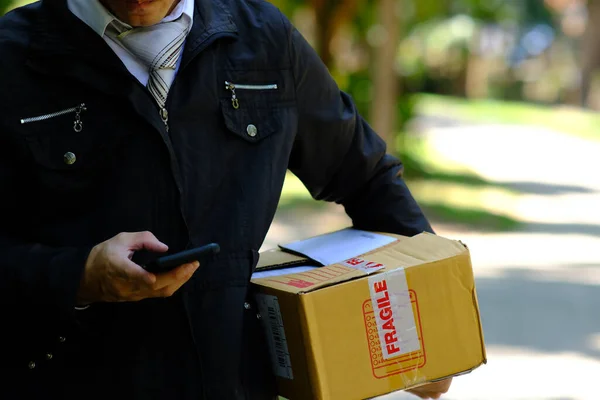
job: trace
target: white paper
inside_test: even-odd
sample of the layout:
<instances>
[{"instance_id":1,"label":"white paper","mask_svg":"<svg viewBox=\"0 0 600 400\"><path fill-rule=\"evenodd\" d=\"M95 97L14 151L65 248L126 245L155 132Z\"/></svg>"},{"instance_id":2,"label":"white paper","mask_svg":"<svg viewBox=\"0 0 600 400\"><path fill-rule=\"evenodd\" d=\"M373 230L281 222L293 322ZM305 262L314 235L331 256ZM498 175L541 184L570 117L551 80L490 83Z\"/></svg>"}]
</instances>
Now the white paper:
<instances>
[{"instance_id":1,"label":"white paper","mask_svg":"<svg viewBox=\"0 0 600 400\"><path fill-rule=\"evenodd\" d=\"M276 269L256 272L252 275L252 279L258 279L262 278L280 276L289 274L293 274L305 272L310 271L320 267L312 266L300 266L298 267L293 267Z\"/></svg>"},{"instance_id":2,"label":"white paper","mask_svg":"<svg viewBox=\"0 0 600 400\"><path fill-rule=\"evenodd\" d=\"M392 237L349 228L343 230L283 245L281 247L304 255L324 265L328 265L341 262L361 255L393 242L397 240Z\"/></svg>"}]
</instances>

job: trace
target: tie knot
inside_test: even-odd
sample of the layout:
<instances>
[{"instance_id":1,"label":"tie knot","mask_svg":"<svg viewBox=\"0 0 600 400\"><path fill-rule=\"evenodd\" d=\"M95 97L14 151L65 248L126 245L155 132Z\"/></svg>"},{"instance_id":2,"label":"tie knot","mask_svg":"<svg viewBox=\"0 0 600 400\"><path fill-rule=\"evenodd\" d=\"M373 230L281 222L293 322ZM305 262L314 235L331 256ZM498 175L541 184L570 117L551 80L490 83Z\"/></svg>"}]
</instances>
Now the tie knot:
<instances>
[{"instance_id":1,"label":"tie knot","mask_svg":"<svg viewBox=\"0 0 600 400\"><path fill-rule=\"evenodd\" d=\"M168 92L174 78L176 66L181 54L184 42L190 27L189 20L185 17L181 17L174 21L161 23L151 26L124 30L115 37L129 51L148 67L149 77L147 87L161 108L165 106ZM116 25L115 29L120 29Z\"/></svg>"},{"instance_id":2,"label":"tie knot","mask_svg":"<svg viewBox=\"0 0 600 400\"><path fill-rule=\"evenodd\" d=\"M144 63L151 71L157 69L173 69L175 66L181 52L189 27L189 22L182 17L174 21L165 23L161 23L147 27L134 28L122 31L117 37L123 46Z\"/></svg>"}]
</instances>

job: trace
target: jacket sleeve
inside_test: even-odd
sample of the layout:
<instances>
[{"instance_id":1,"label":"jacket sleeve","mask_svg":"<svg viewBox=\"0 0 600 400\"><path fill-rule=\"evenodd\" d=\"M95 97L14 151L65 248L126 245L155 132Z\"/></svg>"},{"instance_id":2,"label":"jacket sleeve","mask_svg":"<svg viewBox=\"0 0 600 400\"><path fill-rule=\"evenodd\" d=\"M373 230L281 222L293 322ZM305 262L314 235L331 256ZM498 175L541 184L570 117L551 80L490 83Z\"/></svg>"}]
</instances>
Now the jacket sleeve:
<instances>
[{"instance_id":1,"label":"jacket sleeve","mask_svg":"<svg viewBox=\"0 0 600 400\"><path fill-rule=\"evenodd\" d=\"M28 172L30 162L24 141L16 135L12 137L0 128L0 239L0 305L2 309L3 323L7 322L13 334L19 335L26 330L29 336L32 331L41 338L66 327L66 323L73 322L75 300L84 266L91 248L67 247L53 247L38 243L31 237L35 222L32 216L36 193L34 180Z\"/></svg>"},{"instance_id":2,"label":"jacket sleeve","mask_svg":"<svg viewBox=\"0 0 600 400\"><path fill-rule=\"evenodd\" d=\"M426 231L433 232L431 227L402 178L403 167L400 160L386 154L386 144L359 114L351 98L340 90L317 54L302 36L288 21L283 19L288 27L291 65L294 74L299 126L288 168L301 179L315 199L342 203L356 228L389 232L410 236Z\"/></svg>"}]
</instances>

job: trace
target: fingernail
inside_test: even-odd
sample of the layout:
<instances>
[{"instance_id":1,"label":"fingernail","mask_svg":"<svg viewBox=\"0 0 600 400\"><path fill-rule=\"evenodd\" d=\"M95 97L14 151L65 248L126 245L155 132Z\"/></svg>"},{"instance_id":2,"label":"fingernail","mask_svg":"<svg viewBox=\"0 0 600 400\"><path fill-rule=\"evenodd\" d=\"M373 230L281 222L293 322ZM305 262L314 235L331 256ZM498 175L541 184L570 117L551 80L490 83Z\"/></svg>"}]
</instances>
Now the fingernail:
<instances>
[{"instance_id":1,"label":"fingernail","mask_svg":"<svg viewBox=\"0 0 600 400\"><path fill-rule=\"evenodd\" d=\"M201 264L197 261L193 263L193 267L196 268L198 268L200 265Z\"/></svg>"}]
</instances>

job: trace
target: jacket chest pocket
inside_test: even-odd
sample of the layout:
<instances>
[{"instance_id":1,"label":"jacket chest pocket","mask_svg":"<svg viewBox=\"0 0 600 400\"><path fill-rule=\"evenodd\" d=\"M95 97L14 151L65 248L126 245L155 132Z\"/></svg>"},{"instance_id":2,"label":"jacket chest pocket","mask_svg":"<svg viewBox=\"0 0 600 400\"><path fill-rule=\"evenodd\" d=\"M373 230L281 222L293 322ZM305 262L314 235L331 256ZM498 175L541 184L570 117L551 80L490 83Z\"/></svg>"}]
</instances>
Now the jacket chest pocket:
<instances>
[{"instance_id":1,"label":"jacket chest pocket","mask_svg":"<svg viewBox=\"0 0 600 400\"><path fill-rule=\"evenodd\" d=\"M28 136L27 141L33 157L38 166L49 171L55 171L56 173L75 174L84 171L90 171L102 164L102 154L104 147L102 143L98 143L91 138L83 136L81 133L71 133L53 134L49 133L38 135ZM101 147L96 147L97 143Z\"/></svg>"},{"instance_id":2,"label":"jacket chest pocket","mask_svg":"<svg viewBox=\"0 0 600 400\"><path fill-rule=\"evenodd\" d=\"M79 112L69 109L35 117L22 119L24 135L34 162L33 173L37 178L39 187L55 195L71 195L84 192L95 186L102 177L105 170L111 166L110 150L114 136L108 128L103 133L90 118L89 111L83 111L78 108Z\"/></svg>"},{"instance_id":3,"label":"jacket chest pocket","mask_svg":"<svg viewBox=\"0 0 600 400\"><path fill-rule=\"evenodd\" d=\"M227 129L239 137L250 143L257 143L274 134L282 131L281 107L278 103L277 98L279 87L277 83L265 84L242 84L225 81L225 90L229 91L229 96L221 99L221 109Z\"/></svg>"}]
</instances>

